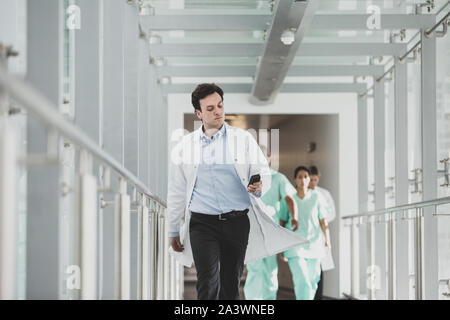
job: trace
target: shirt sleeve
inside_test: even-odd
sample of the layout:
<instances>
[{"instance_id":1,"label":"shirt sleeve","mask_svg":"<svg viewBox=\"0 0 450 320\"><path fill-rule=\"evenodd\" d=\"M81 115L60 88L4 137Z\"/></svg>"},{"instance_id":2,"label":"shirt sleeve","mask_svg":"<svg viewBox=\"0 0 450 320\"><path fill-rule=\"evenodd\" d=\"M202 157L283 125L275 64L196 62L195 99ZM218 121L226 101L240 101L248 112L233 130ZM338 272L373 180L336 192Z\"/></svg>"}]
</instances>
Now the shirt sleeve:
<instances>
[{"instance_id":1,"label":"shirt sleeve","mask_svg":"<svg viewBox=\"0 0 450 320\"><path fill-rule=\"evenodd\" d=\"M266 158L253 136L247 131L246 137L248 144L248 148L247 153L248 151L249 167L249 173L248 178L256 174L260 174L262 183L262 187L261 196L263 196L271 187L271 172Z\"/></svg>"},{"instance_id":2,"label":"shirt sleeve","mask_svg":"<svg viewBox=\"0 0 450 320\"><path fill-rule=\"evenodd\" d=\"M280 220L284 221L288 221L289 219L289 212L287 206L286 200L283 198L280 202L280 209L278 212L278 216Z\"/></svg>"},{"instance_id":3,"label":"shirt sleeve","mask_svg":"<svg viewBox=\"0 0 450 320\"><path fill-rule=\"evenodd\" d=\"M330 209L329 210L329 206L327 204L326 200L320 193L316 191L316 192L318 199L318 216L319 220L326 218Z\"/></svg>"},{"instance_id":4,"label":"shirt sleeve","mask_svg":"<svg viewBox=\"0 0 450 320\"><path fill-rule=\"evenodd\" d=\"M325 189L321 188L320 191L322 194L328 206L329 210L327 213L327 217L326 218L328 222L330 222L334 220L336 216L336 210L335 206L334 201L329 191Z\"/></svg>"},{"instance_id":5,"label":"shirt sleeve","mask_svg":"<svg viewBox=\"0 0 450 320\"><path fill-rule=\"evenodd\" d=\"M167 201L166 222L169 234L172 232L179 233L181 221L184 215L185 209L186 186L187 182L182 167L182 158L181 153L182 149L182 145L180 142L173 150L169 168L168 191Z\"/></svg>"},{"instance_id":6,"label":"shirt sleeve","mask_svg":"<svg viewBox=\"0 0 450 320\"><path fill-rule=\"evenodd\" d=\"M179 237L179 232L168 232L168 236L171 237Z\"/></svg>"}]
</instances>

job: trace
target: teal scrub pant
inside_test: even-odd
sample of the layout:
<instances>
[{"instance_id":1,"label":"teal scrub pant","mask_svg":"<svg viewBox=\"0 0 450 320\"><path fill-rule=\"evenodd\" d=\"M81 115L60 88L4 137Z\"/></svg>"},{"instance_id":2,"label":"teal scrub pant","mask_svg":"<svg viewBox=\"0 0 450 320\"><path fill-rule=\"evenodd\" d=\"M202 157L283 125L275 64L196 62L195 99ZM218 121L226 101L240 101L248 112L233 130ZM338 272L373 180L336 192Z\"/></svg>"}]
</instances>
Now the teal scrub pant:
<instances>
[{"instance_id":1,"label":"teal scrub pant","mask_svg":"<svg viewBox=\"0 0 450 320\"><path fill-rule=\"evenodd\" d=\"M320 278L320 273L321 269L320 264L320 259L314 259L299 257L288 258L289 269L290 268L293 280L294 290L297 300L313 300L317 289Z\"/></svg>"},{"instance_id":2,"label":"teal scrub pant","mask_svg":"<svg viewBox=\"0 0 450 320\"><path fill-rule=\"evenodd\" d=\"M244 288L244 292L246 300L276 300L278 285L278 271L277 256L275 255L254 262L248 263L246 266L248 271Z\"/></svg>"}]
</instances>

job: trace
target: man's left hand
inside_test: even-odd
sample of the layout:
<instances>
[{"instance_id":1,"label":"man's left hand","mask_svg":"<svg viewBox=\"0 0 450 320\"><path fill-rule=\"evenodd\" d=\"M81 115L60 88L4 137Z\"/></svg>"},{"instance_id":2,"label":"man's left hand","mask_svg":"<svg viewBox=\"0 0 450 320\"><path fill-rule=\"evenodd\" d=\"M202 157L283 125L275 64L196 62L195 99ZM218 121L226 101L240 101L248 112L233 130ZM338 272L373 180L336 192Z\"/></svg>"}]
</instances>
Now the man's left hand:
<instances>
[{"instance_id":1,"label":"man's left hand","mask_svg":"<svg viewBox=\"0 0 450 320\"><path fill-rule=\"evenodd\" d=\"M257 194L262 191L262 181L258 181L260 182L256 182L248 186L248 192L253 194Z\"/></svg>"}]
</instances>

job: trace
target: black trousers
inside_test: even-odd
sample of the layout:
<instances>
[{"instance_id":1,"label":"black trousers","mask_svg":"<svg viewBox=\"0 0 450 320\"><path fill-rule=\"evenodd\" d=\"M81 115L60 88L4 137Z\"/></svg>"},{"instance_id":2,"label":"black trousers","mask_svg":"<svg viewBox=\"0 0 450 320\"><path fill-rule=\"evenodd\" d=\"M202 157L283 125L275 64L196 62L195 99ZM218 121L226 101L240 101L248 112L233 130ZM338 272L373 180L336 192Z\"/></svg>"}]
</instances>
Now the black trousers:
<instances>
[{"instance_id":1,"label":"black trousers","mask_svg":"<svg viewBox=\"0 0 450 320\"><path fill-rule=\"evenodd\" d=\"M238 300L240 280L243 270L245 255L247 247L250 227L250 223L247 214L229 218L224 221L219 220L218 216L196 213L192 213L189 226L190 230L190 238L194 261L197 272L197 291L199 300Z\"/></svg>"}]
</instances>

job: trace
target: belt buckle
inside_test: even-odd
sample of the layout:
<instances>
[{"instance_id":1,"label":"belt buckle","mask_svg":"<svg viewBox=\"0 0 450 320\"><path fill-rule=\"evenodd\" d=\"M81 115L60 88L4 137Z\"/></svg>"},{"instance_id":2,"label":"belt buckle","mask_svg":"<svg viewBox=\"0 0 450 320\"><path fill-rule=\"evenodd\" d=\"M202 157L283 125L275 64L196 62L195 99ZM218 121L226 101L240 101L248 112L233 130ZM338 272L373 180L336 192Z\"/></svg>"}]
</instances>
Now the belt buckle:
<instances>
[{"instance_id":1,"label":"belt buckle","mask_svg":"<svg viewBox=\"0 0 450 320\"><path fill-rule=\"evenodd\" d=\"M227 219L222 217L222 214L219 214L219 220L222 221L226 221Z\"/></svg>"}]
</instances>

